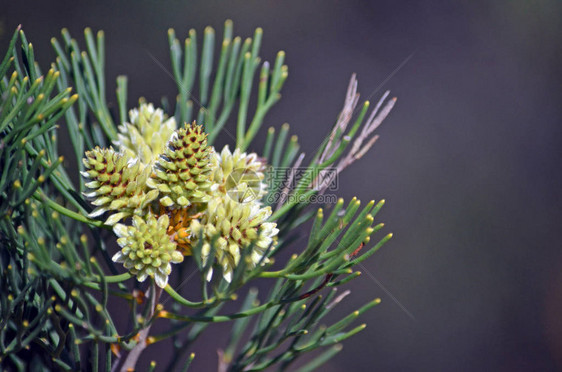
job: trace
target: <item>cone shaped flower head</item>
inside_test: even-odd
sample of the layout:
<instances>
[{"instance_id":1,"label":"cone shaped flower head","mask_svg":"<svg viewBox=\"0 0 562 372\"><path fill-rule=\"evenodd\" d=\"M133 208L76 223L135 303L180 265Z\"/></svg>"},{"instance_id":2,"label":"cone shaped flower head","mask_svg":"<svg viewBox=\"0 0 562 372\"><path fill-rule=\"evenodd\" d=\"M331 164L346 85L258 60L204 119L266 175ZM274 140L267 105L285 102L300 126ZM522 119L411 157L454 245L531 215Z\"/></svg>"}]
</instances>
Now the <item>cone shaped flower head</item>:
<instances>
[{"instance_id":1,"label":"cone shaped flower head","mask_svg":"<svg viewBox=\"0 0 562 372\"><path fill-rule=\"evenodd\" d=\"M214 153L211 159L214 170L212 176L214 182L218 185L216 189L219 193L226 195L232 199L241 203L255 201L259 201L266 192L266 185L263 181L265 177L263 172L265 165L258 157L255 153L248 154L241 152L238 148L231 152L227 144L220 153Z\"/></svg>"},{"instance_id":2,"label":"cone shaped flower head","mask_svg":"<svg viewBox=\"0 0 562 372\"><path fill-rule=\"evenodd\" d=\"M210 198L209 192L212 184L210 179L212 171L212 165L209 161L214 148L207 146L207 135L203 132L202 127L193 123L174 132L167 146L155 165L154 175L148 182L149 186L160 191L163 196L160 200L161 204L167 207L174 206L179 208L186 207L194 203L207 202Z\"/></svg>"},{"instance_id":3,"label":"cone shaped flower head","mask_svg":"<svg viewBox=\"0 0 562 372\"><path fill-rule=\"evenodd\" d=\"M143 281L148 277L153 277L156 283L159 287L164 288L168 282L168 277L172 270L171 263L179 263L183 261L183 254L176 250L176 244L170 240L167 231L169 224L169 219L167 215L163 215L157 218L153 214L149 212L144 219L138 216L133 216L132 226L127 226L119 223L115 226L114 231L118 237L117 243L121 246L121 250L112 257L113 261L122 263L131 273L137 276L138 281Z\"/></svg>"},{"instance_id":4,"label":"cone shaped flower head","mask_svg":"<svg viewBox=\"0 0 562 372\"><path fill-rule=\"evenodd\" d=\"M168 119L160 108L155 109L153 105L141 102L140 107L130 110L129 114L130 122L124 123L118 127L119 131L118 138L114 143L127 156L140 159L141 163L146 165L151 164L158 159L159 155L163 152L166 145L172 134L177 128L175 119L172 117Z\"/></svg>"},{"instance_id":5,"label":"cone shaped flower head","mask_svg":"<svg viewBox=\"0 0 562 372\"><path fill-rule=\"evenodd\" d=\"M207 260L211 250L211 243L215 241L215 257L218 263L222 268L224 278L230 282L235 268L239 263L242 254L249 258L252 265L258 264L266 251L275 242L278 231L275 223L265 221L271 214L270 207L261 208L256 202L246 203L239 203L229 198L213 198L208 204L208 209L201 219L192 220L191 226L193 246L200 244L199 239L203 240L201 253L204 260ZM251 248L252 252L242 252ZM262 261L267 262L267 257Z\"/></svg>"},{"instance_id":6,"label":"cone shaped flower head","mask_svg":"<svg viewBox=\"0 0 562 372\"><path fill-rule=\"evenodd\" d=\"M106 221L107 225L112 225L122 219L135 213L141 213L158 195L158 191L149 189L146 185L147 180L150 175L150 169L143 167L138 160L133 159L121 153L115 152L112 148L104 149L96 148L86 153L83 162L85 169L81 174L90 181L85 185L92 191L85 194L97 208L89 216L96 217L107 211L116 211Z\"/></svg>"}]
</instances>

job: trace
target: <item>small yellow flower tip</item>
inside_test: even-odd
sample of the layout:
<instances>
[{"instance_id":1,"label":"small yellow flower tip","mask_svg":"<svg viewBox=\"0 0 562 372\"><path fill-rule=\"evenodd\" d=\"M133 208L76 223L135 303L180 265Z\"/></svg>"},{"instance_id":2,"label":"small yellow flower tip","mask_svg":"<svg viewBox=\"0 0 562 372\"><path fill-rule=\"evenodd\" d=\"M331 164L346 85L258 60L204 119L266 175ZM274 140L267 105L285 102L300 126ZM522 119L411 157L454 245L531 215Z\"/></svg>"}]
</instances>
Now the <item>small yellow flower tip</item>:
<instances>
[{"instance_id":1,"label":"small yellow flower tip","mask_svg":"<svg viewBox=\"0 0 562 372\"><path fill-rule=\"evenodd\" d=\"M389 239L393 237L393 233L390 233L387 235Z\"/></svg>"},{"instance_id":2,"label":"small yellow flower tip","mask_svg":"<svg viewBox=\"0 0 562 372\"><path fill-rule=\"evenodd\" d=\"M214 29L210 26L207 26L204 31L206 33L214 33Z\"/></svg>"},{"instance_id":3,"label":"small yellow flower tip","mask_svg":"<svg viewBox=\"0 0 562 372\"><path fill-rule=\"evenodd\" d=\"M44 175L40 175L38 178L38 182L41 183L45 182L45 178Z\"/></svg>"},{"instance_id":4,"label":"small yellow flower tip","mask_svg":"<svg viewBox=\"0 0 562 372\"><path fill-rule=\"evenodd\" d=\"M275 133L275 129L274 127L270 127L268 130L269 135L270 134L274 134Z\"/></svg>"},{"instance_id":5,"label":"small yellow flower tip","mask_svg":"<svg viewBox=\"0 0 562 372\"><path fill-rule=\"evenodd\" d=\"M96 304L95 309L97 312L101 313L103 311L103 307L99 304Z\"/></svg>"},{"instance_id":6,"label":"small yellow flower tip","mask_svg":"<svg viewBox=\"0 0 562 372\"><path fill-rule=\"evenodd\" d=\"M21 188L22 184L21 186L21 181L19 180L15 180L13 184L14 188L18 189Z\"/></svg>"},{"instance_id":7,"label":"small yellow flower tip","mask_svg":"<svg viewBox=\"0 0 562 372\"><path fill-rule=\"evenodd\" d=\"M117 357L120 355L121 348L119 344L115 343L111 343L113 344L110 344L110 349L113 354Z\"/></svg>"},{"instance_id":8,"label":"small yellow flower tip","mask_svg":"<svg viewBox=\"0 0 562 372\"><path fill-rule=\"evenodd\" d=\"M82 234L80 237L80 240L82 244L86 244L87 242L87 238L86 234Z\"/></svg>"},{"instance_id":9,"label":"small yellow flower tip","mask_svg":"<svg viewBox=\"0 0 562 372\"><path fill-rule=\"evenodd\" d=\"M168 318L170 314L165 310L163 310L157 313L157 317L164 318Z\"/></svg>"},{"instance_id":10,"label":"small yellow flower tip","mask_svg":"<svg viewBox=\"0 0 562 372\"><path fill-rule=\"evenodd\" d=\"M99 30L97 33L97 37L99 38L103 38L104 36L104 32L103 30Z\"/></svg>"}]
</instances>

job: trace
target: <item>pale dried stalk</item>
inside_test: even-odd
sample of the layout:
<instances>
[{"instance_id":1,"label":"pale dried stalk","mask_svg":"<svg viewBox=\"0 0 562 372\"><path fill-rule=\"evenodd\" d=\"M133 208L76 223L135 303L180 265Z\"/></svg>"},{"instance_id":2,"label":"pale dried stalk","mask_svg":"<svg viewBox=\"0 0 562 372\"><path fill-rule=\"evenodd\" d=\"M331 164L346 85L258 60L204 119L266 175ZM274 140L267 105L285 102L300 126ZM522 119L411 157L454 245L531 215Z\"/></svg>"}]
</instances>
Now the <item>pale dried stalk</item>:
<instances>
[{"instance_id":1,"label":"pale dried stalk","mask_svg":"<svg viewBox=\"0 0 562 372\"><path fill-rule=\"evenodd\" d=\"M368 138L380 125L390 113L396 101L395 97L388 101L380 111L390 92L388 90L378 102L363 127L359 135L354 141L351 149L339 162L335 169L325 170L321 171L311 184L310 187L322 194L339 174L346 168L354 162L364 156L380 136L376 135L368 139ZM346 136L342 136L349 124L356 109L359 99L359 95L357 92L357 84L356 75L354 73L350 80L343 108L333 129L330 135L329 140L323 152L316 163L321 165L325 160L330 158L341 144L340 137L347 141L350 138ZM367 141L365 145L362 144Z\"/></svg>"}]
</instances>

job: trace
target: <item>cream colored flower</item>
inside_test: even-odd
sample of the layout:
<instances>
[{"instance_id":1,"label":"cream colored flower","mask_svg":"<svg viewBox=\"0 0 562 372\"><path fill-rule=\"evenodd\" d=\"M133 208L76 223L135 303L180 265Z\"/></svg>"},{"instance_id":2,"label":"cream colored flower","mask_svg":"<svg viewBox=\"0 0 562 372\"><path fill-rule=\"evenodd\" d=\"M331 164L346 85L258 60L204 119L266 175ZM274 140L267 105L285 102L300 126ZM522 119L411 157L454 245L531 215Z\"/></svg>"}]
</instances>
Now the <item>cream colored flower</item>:
<instances>
[{"instance_id":1,"label":"cream colored flower","mask_svg":"<svg viewBox=\"0 0 562 372\"><path fill-rule=\"evenodd\" d=\"M117 152L112 149L101 149L98 147L86 153L83 162L86 170L80 173L89 181L86 185L91 191L85 194L97 208L89 216L96 217L108 211L113 212L104 223L112 225L124 218L136 214L142 214L149 204L157 198L159 191L149 189L146 184L150 174L150 169L141 165L139 161Z\"/></svg>"},{"instance_id":2,"label":"cream colored flower","mask_svg":"<svg viewBox=\"0 0 562 372\"><path fill-rule=\"evenodd\" d=\"M164 288L168 282L168 277L172 270L171 263L178 263L182 262L184 257L182 253L178 251L175 243L170 240L167 231L169 224L169 219L167 215L158 216L158 220L150 211L144 218L134 215L132 226L127 226L122 224L118 224L114 227L114 231L118 237L117 243L123 248L113 256L112 261L122 263L133 274L137 276L138 281L143 282L148 276L153 277L156 283L159 287Z\"/></svg>"},{"instance_id":3,"label":"cream colored flower","mask_svg":"<svg viewBox=\"0 0 562 372\"><path fill-rule=\"evenodd\" d=\"M231 152L227 144L220 153L214 153L211 160L214 170L212 177L213 182L217 184L215 190L223 195L226 195L232 199L241 203L245 203L253 201L259 201L266 192L266 185L263 181L265 177L263 172L265 165L258 157L255 153L248 154L241 152L238 148Z\"/></svg>"},{"instance_id":4,"label":"cream colored flower","mask_svg":"<svg viewBox=\"0 0 562 372\"><path fill-rule=\"evenodd\" d=\"M239 263L243 250L252 249L252 252L245 252L253 265L257 265L262 259L267 249L275 243L278 230L275 223L265 221L271 214L270 207L261 208L256 202L244 203L239 203L227 197L223 198L214 198L208 204L206 212L200 219L191 221L192 246L196 247L199 243L199 239L203 239L202 249L201 253L204 260L207 260L211 250L211 244L215 240L215 255L217 262L222 268L224 278L230 282L235 268ZM263 263L268 262L267 258L263 258Z\"/></svg>"},{"instance_id":5,"label":"cream colored flower","mask_svg":"<svg viewBox=\"0 0 562 372\"><path fill-rule=\"evenodd\" d=\"M163 152L168 141L177 127L175 119L172 117L168 119L161 109L155 109L152 104L141 103L139 108L132 109L129 113L130 123L124 123L118 127L119 131L118 138L114 143L127 156L133 158L138 158L145 166L154 163Z\"/></svg>"}]
</instances>

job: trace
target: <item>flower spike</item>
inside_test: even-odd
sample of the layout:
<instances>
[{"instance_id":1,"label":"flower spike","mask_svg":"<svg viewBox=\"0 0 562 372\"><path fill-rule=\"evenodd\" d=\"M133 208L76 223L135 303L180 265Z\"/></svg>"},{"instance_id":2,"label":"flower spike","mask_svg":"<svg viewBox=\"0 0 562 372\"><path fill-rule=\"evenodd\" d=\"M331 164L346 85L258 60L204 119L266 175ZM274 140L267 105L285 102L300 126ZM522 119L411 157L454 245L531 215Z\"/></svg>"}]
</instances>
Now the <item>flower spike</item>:
<instances>
[{"instance_id":1,"label":"flower spike","mask_svg":"<svg viewBox=\"0 0 562 372\"><path fill-rule=\"evenodd\" d=\"M126 155L133 158L138 158L144 164L151 164L155 162L163 151L169 138L176 129L176 122L173 116L168 119L161 109L155 109L152 104L147 104L143 102L139 107L129 111L130 123L123 123L119 128L118 140L113 142Z\"/></svg>"},{"instance_id":2,"label":"flower spike","mask_svg":"<svg viewBox=\"0 0 562 372\"><path fill-rule=\"evenodd\" d=\"M138 281L143 282L148 276L153 277L156 283L159 287L164 288L168 282L168 277L171 272L171 263L179 263L183 261L183 254L176 250L176 244L170 240L167 231L169 223L169 219L167 215L162 215L158 219L150 212L146 215L146 220L138 216L133 216L133 222L132 226L128 226L121 224L117 224L114 229L115 232L119 238L116 242L123 248L113 256L112 261L122 263L132 273L137 276Z\"/></svg>"},{"instance_id":3,"label":"flower spike","mask_svg":"<svg viewBox=\"0 0 562 372\"><path fill-rule=\"evenodd\" d=\"M210 199L209 192L211 187L210 176L212 170L209 158L214 148L207 146L207 135L203 132L202 127L193 123L174 132L165 150L156 164L153 177L147 181L149 186L160 191L165 196L160 199L160 203L165 206L187 207L193 203L206 202Z\"/></svg>"},{"instance_id":4,"label":"flower spike","mask_svg":"<svg viewBox=\"0 0 562 372\"><path fill-rule=\"evenodd\" d=\"M97 147L87 152L83 162L86 170L82 172L83 176L91 181L85 184L91 191L84 196L93 199L92 204L98 207L90 215L90 217L96 217L107 211L118 211L106 220L105 224L112 225L124 218L146 208L158 195L158 190L151 190L146 187L146 182L150 174L150 169L144 167L137 161L115 151L111 148L103 149Z\"/></svg>"},{"instance_id":5,"label":"flower spike","mask_svg":"<svg viewBox=\"0 0 562 372\"><path fill-rule=\"evenodd\" d=\"M193 220L191 226L193 246L197 246L200 238L204 239L201 253L204 260L209 255L211 242L218 236L215 253L217 261L222 268L224 278L230 282L232 278L232 274L240 259L242 250L247 249L253 244L253 250L249 256L254 266L259 262L270 245L275 243L278 230L275 223L265 221L271 214L270 206L262 208L256 203L239 203L229 198L220 199L215 198L210 201L205 215L199 220ZM263 262L269 262L265 258Z\"/></svg>"}]
</instances>

